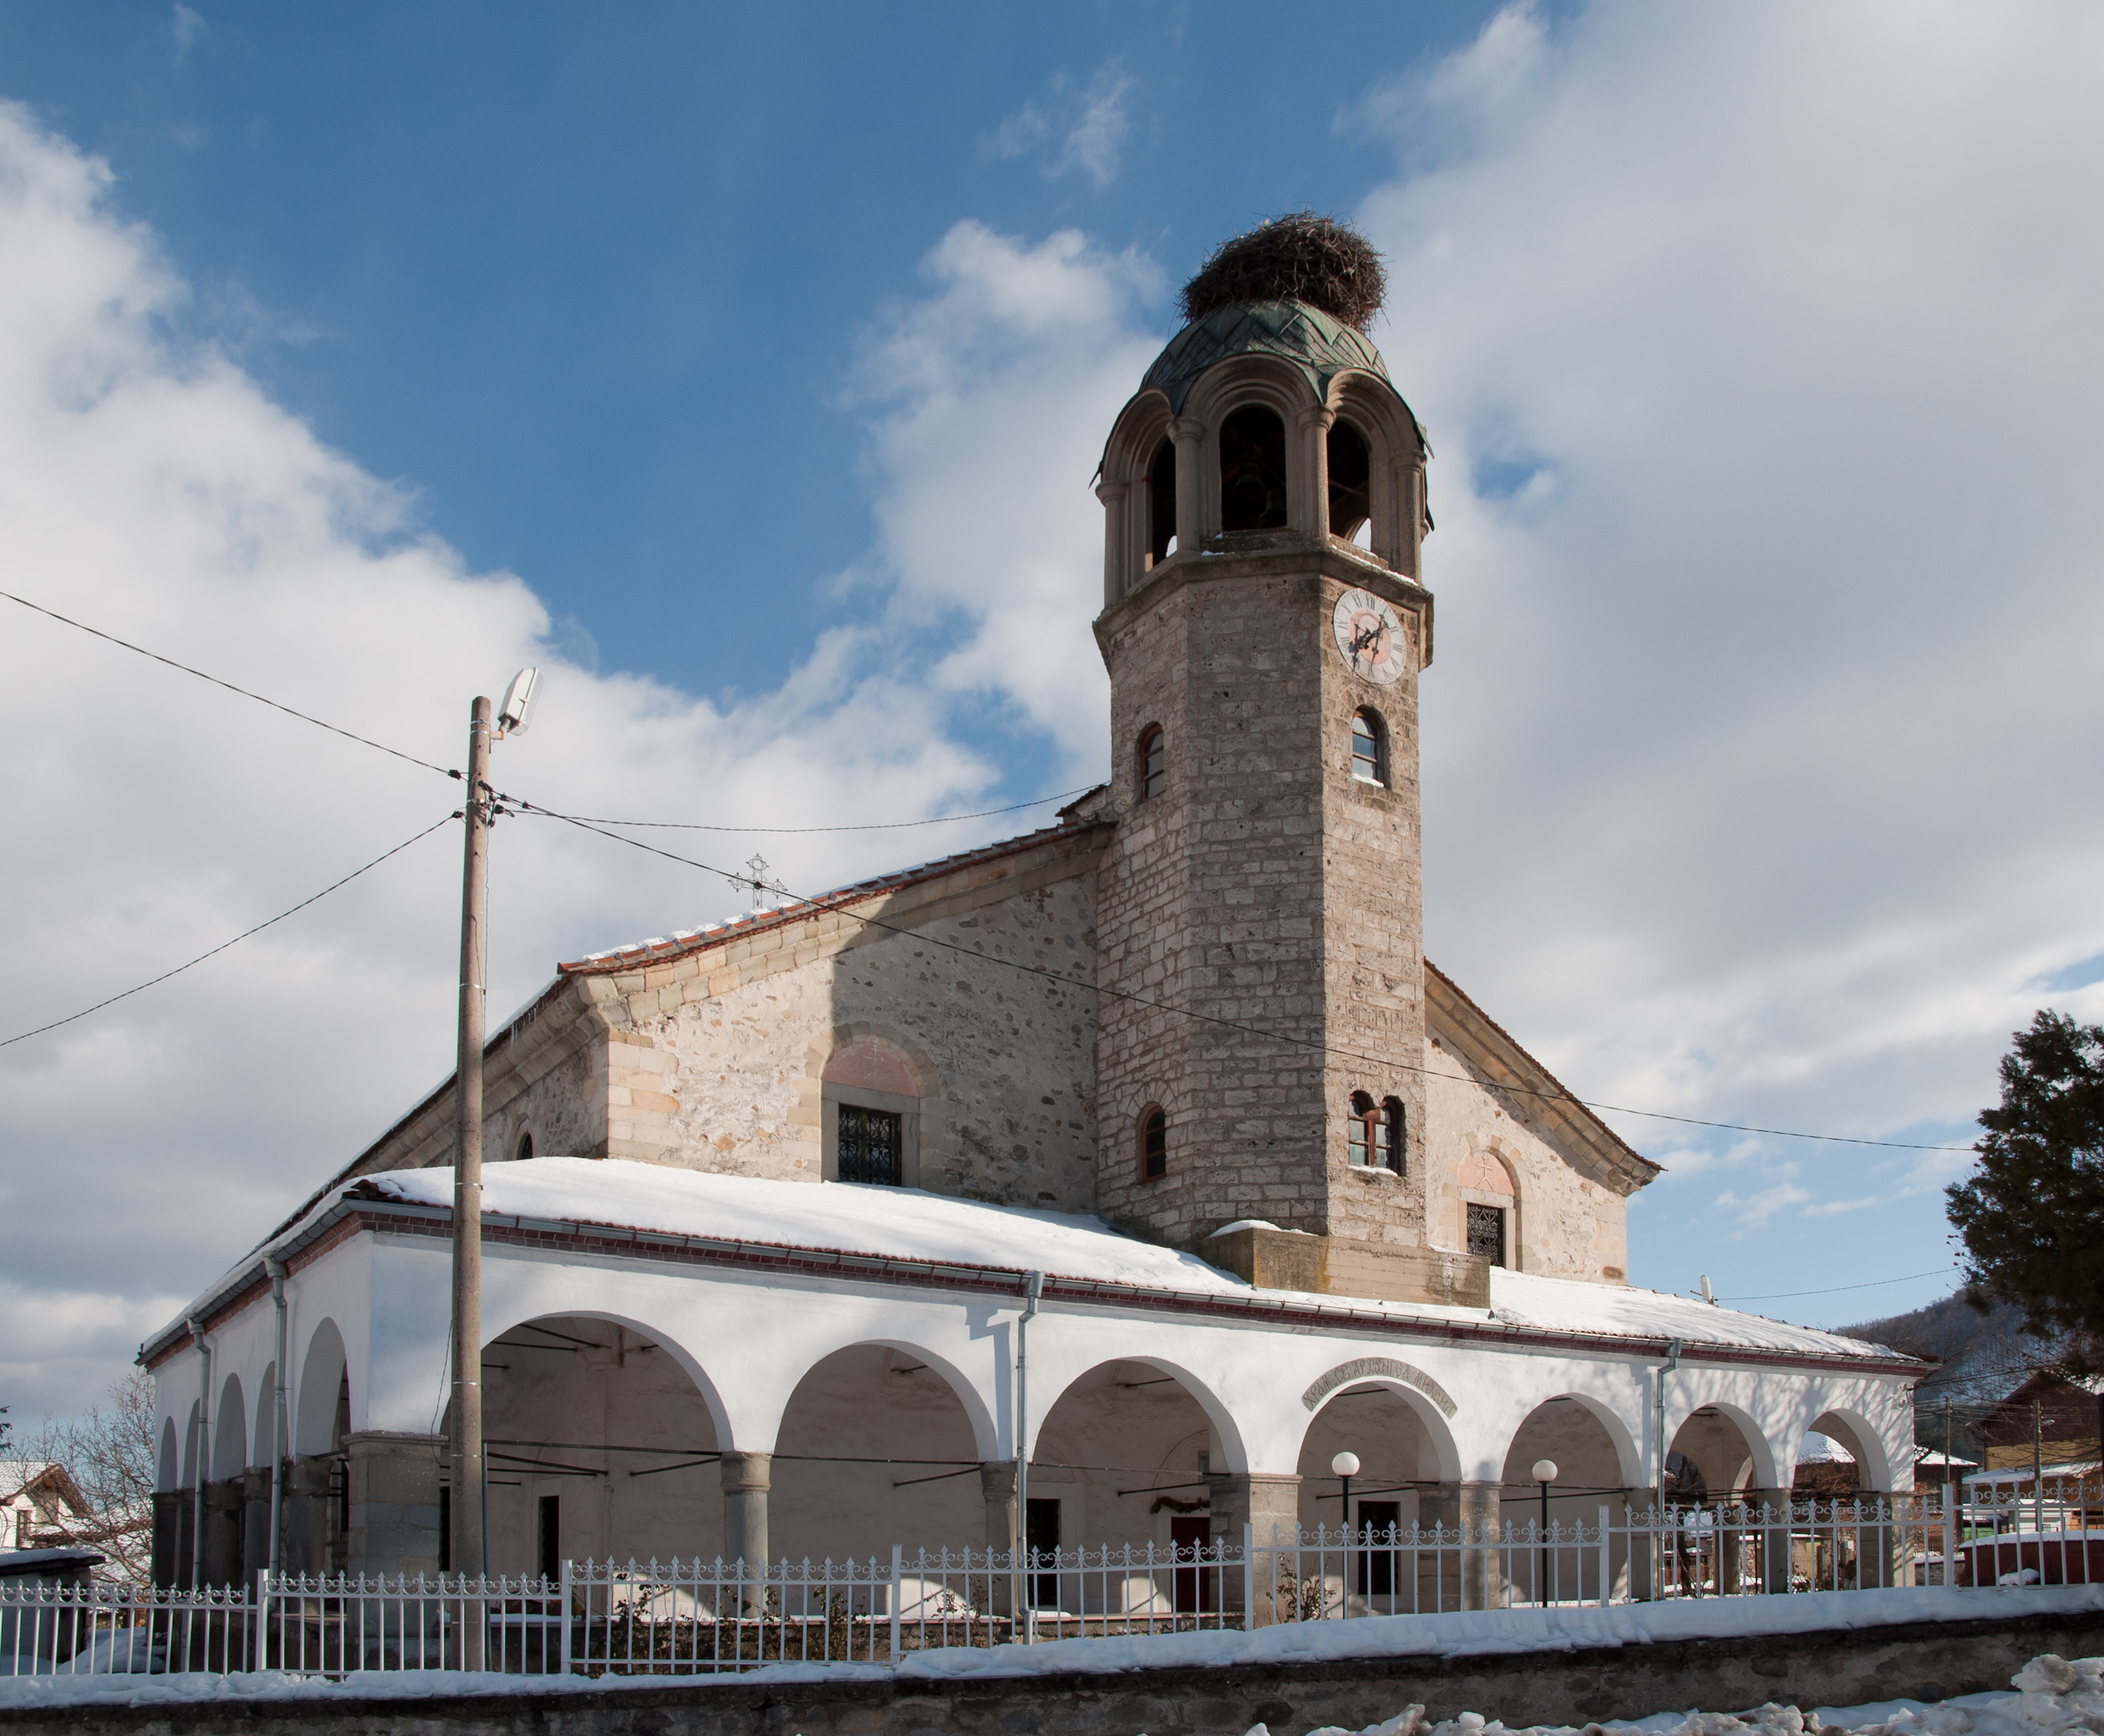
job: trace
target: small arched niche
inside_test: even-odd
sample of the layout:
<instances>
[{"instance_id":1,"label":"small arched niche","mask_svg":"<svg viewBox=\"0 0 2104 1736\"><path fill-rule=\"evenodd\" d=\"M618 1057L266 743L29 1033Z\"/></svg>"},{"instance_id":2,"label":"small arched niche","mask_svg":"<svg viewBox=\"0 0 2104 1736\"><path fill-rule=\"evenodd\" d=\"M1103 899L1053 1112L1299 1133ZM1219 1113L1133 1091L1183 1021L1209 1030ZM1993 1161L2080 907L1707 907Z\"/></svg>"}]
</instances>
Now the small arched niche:
<instances>
[{"instance_id":1,"label":"small arched niche","mask_svg":"<svg viewBox=\"0 0 2104 1736\"><path fill-rule=\"evenodd\" d=\"M1345 541L1370 547L1371 453L1364 436L1351 422L1339 418L1331 424L1326 435L1330 533Z\"/></svg>"},{"instance_id":2,"label":"small arched niche","mask_svg":"<svg viewBox=\"0 0 2104 1736\"><path fill-rule=\"evenodd\" d=\"M1227 415L1220 428L1221 528L1226 533L1283 529L1289 523L1285 427L1277 412L1260 404L1246 404Z\"/></svg>"},{"instance_id":3,"label":"small arched niche","mask_svg":"<svg viewBox=\"0 0 2104 1736\"><path fill-rule=\"evenodd\" d=\"M822 1075L823 1176L825 1180L873 1186L914 1187L920 1186L921 1092L917 1074L901 1049L880 1038L865 1036L840 1048L827 1059Z\"/></svg>"}]
</instances>

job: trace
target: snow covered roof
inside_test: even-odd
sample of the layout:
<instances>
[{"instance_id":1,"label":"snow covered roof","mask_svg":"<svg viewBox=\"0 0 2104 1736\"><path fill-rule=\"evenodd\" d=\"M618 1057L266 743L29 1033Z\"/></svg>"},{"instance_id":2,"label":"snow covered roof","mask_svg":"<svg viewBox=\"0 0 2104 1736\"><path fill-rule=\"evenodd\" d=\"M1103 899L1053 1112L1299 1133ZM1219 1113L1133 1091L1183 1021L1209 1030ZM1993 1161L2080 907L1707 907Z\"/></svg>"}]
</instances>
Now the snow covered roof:
<instances>
[{"instance_id":1,"label":"snow covered roof","mask_svg":"<svg viewBox=\"0 0 2104 1736\"><path fill-rule=\"evenodd\" d=\"M1193 1257L1122 1235L1094 1217L996 1206L917 1190L773 1180L687 1170L628 1161L556 1157L484 1167L484 1214L594 1225L952 1265L1045 1271L1049 1275L1191 1292L1246 1292L1246 1283ZM367 1192L414 1204L450 1207L454 1186L450 1167L384 1173L365 1179Z\"/></svg>"},{"instance_id":2,"label":"snow covered roof","mask_svg":"<svg viewBox=\"0 0 2104 1736\"><path fill-rule=\"evenodd\" d=\"M937 1266L982 1281L1039 1269L1052 1280L1129 1289L1136 1301L1148 1296L1350 1316L1358 1319L1562 1338L1683 1342L1686 1349L1903 1364L1906 1359L1878 1345L1654 1292L1493 1269L1489 1309L1261 1290L1192 1255L1125 1235L1095 1217L1001 1206L916 1190L756 1179L636 1162L553 1156L487 1165L483 1174L486 1224L515 1220L693 1239L724 1248ZM201 1297L196 1312L217 1311L257 1286L262 1253L302 1246L358 1200L396 1203L429 1213L450 1208L454 1179L450 1167L377 1173L339 1187ZM185 1331L179 1318L148 1344L149 1359L176 1345Z\"/></svg>"},{"instance_id":3,"label":"snow covered roof","mask_svg":"<svg viewBox=\"0 0 2104 1736\"><path fill-rule=\"evenodd\" d=\"M1715 1345L1800 1352L1824 1358L1900 1360L1899 1353L1879 1345L1809 1327L1798 1326L1685 1297L1640 1288L1589 1283L1494 1268L1491 1273L1492 1316L1498 1320L1559 1330L1681 1339L1688 1345Z\"/></svg>"}]
</instances>

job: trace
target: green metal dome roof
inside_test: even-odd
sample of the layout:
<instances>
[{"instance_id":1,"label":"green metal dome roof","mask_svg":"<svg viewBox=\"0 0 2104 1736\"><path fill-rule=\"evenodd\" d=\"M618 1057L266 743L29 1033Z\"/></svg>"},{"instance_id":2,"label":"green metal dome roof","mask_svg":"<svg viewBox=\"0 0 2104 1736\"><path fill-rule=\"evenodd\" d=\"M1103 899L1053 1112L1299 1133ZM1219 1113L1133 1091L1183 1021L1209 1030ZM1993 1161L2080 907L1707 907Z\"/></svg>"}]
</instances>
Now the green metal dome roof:
<instances>
[{"instance_id":1,"label":"green metal dome roof","mask_svg":"<svg viewBox=\"0 0 2104 1736\"><path fill-rule=\"evenodd\" d=\"M1332 377L1349 369L1371 372L1394 389L1381 356L1363 333L1313 307L1298 301L1272 301L1231 305L1187 326L1172 339L1145 375L1140 390L1159 389L1167 397L1173 412L1180 414L1190 387L1212 366L1233 356L1254 353L1275 355L1299 367L1324 399Z\"/></svg>"}]
</instances>

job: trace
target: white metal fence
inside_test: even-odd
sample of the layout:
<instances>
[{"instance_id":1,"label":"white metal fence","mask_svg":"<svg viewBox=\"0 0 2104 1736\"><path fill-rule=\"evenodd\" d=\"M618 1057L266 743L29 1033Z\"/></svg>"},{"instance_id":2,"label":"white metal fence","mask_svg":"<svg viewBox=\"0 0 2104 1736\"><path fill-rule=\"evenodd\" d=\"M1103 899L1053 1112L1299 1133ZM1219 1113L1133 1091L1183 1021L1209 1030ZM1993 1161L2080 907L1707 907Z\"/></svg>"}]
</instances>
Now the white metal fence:
<instances>
[{"instance_id":1,"label":"white metal fence","mask_svg":"<svg viewBox=\"0 0 2104 1736\"><path fill-rule=\"evenodd\" d=\"M1941 1492L1763 1507L1732 1504L1646 1510L1601 1505L1589 1522L1522 1520L1484 1528L1288 1528L1191 1546L1121 1545L1011 1554L965 1548L822 1562L565 1562L556 1579L257 1575L250 1585L197 1591L104 1582L0 1586L0 1674L282 1670L321 1675L466 1667L522 1674L694 1674L746 1670L773 1662L890 1661L922 1648L1213 1629L1363 1616L1940 1584L1990 1585L2016 1575L2055 1583L2104 1581L2104 1509L2093 1477L2017 1501L1959 1501Z\"/></svg>"}]
</instances>

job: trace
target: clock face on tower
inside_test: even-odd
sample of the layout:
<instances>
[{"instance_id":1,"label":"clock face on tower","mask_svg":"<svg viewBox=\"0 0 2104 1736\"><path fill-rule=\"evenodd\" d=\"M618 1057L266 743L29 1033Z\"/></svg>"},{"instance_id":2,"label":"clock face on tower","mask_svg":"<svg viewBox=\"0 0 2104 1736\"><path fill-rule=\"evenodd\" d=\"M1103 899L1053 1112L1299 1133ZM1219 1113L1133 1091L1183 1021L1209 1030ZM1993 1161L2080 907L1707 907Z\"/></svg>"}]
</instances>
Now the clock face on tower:
<instances>
[{"instance_id":1,"label":"clock face on tower","mask_svg":"<svg viewBox=\"0 0 2104 1736\"><path fill-rule=\"evenodd\" d=\"M1333 628L1339 654L1354 674L1375 685L1385 686L1393 683L1404 672L1408 650L1402 626L1389 603L1366 591L1353 589L1341 595L1333 610Z\"/></svg>"}]
</instances>

